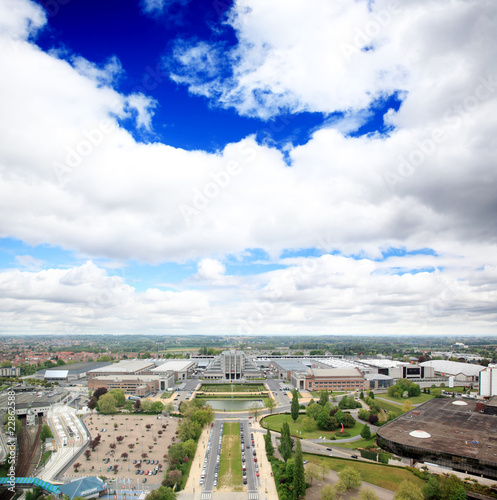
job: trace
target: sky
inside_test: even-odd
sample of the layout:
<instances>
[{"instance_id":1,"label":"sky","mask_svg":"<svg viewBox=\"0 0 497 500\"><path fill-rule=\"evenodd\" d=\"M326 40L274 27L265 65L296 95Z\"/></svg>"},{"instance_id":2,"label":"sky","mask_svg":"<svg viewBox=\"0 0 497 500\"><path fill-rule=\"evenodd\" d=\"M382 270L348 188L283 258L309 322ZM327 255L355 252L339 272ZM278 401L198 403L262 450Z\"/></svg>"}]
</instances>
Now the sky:
<instances>
[{"instance_id":1,"label":"sky","mask_svg":"<svg viewBox=\"0 0 497 500\"><path fill-rule=\"evenodd\" d=\"M0 334L74 334L79 333L275 335L495 335L497 331L497 3L493 0L368 1L332 0L0 0Z\"/></svg>"}]
</instances>

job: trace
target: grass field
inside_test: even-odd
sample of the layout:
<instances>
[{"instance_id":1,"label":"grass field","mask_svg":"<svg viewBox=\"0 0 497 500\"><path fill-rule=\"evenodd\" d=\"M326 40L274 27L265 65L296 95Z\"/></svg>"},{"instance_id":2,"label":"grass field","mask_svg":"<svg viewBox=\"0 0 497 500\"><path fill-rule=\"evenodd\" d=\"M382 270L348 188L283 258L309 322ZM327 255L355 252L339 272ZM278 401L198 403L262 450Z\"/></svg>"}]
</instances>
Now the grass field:
<instances>
[{"instance_id":1,"label":"grass field","mask_svg":"<svg viewBox=\"0 0 497 500\"><path fill-rule=\"evenodd\" d=\"M239 423L234 423L224 423L223 428L223 436L219 469L218 488L227 488L233 491L243 491L242 478L241 443L240 442L240 430Z\"/></svg>"},{"instance_id":2,"label":"grass field","mask_svg":"<svg viewBox=\"0 0 497 500\"><path fill-rule=\"evenodd\" d=\"M402 410L402 404L399 404L383 400L378 397L376 397L374 401L381 408L388 411L390 410L403 413Z\"/></svg>"},{"instance_id":3,"label":"grass field","mask_svg":"<svg viewBox=\"0 0 497 500\"><path fill-rule=\"evenodd\" d=\"M370 483L387 489L391 491L396 491L402 481L406 479L422 488L425 484L423 480L417 477L409 471L399 467L384 466L379 464L373 464L356 460L353 464L346 460L342 460L329 457L321 457L304 453L303 456L304 460L320 465L324 464L330 469L339 472L346 467L351 465L360 472L363 480Z\"/></svg>"},{"instance_id":4,"label":"grass field","mask_svg":"<svg viewBox=\"0 0 497 500\"><path fill-rule=\"evenodd\" d=\"M166 399L170 398L171 397L173 393L171 392L164 392L161 396L161 398Z\"/></svg>"},{"instance_id":5,"label":"grass field","mask_svg":"<svg viewBox=\"0 0 497 500\"><path fill-rule=\"evenodd\" d=\"M264 384L203 384L200 389L200 391L205 392L260 392L266 390Z\"/></svg>"},{"instance_id":6,"label":"grass field","mask_svg":"<svg viewBox=\"0 0 497 500\"><path fill-rule=\"evenodd\" d=\"M301 414L295 424L289 414L278 414L267 416L261 421L266 428L268 427L272 430L279 432L284 422L289 424L291 434L306 439L316 439L322 436L327 437L329 440L333 435L338 440L342 437L346 437L348 438L360 434L363 424L356 423L354 428L346 429L344 430L350 435L346 436L342 436L340 429L336 431L325 431L318 429L308 432L304 431L302 427L302 421L306 414ZM296 430L299 430L299 434L297 434Z\"/></svg>"},{"instance_id":7,"label":"grass field","mask_svg":"<svg viewBox=\"0 0 497 500\"><path fill-rule=\"evenodd\" d=\"M350 449L354 449L374 447L375 443L376 434L373 434L372 438L368 440L361 439L357 441L350 442L346 442L334 441L326 443L334 446L346 448Z\"/></svg>"},{"instance_id":8,"label":"grass field","mask_svg":"<svg viewBox=\"0 0 497 500\"><path fill-rule=\"evenodd\" d=\"M430 394L426 394L422 393L420 396L404 398L395 398L391 397L386 394L378 394L375 400L380 398L385 399L394 403L402 406L407 399L414 404L418 404L426 402L434 397Z\"/></svg>"}]
</instances>

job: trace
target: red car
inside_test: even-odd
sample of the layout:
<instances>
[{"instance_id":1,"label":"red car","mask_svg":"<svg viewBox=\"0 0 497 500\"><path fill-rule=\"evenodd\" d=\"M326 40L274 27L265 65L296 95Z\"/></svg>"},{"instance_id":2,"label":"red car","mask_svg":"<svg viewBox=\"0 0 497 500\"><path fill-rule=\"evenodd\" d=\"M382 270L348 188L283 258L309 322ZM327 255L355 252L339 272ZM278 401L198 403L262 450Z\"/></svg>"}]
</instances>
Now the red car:
<instances>
[{"instance_id":1,"label":"red car","mask_svg":"<svg viewBox=\"0 0 497 500\"><path fill-rule=\"evenodd\" d=\"M257 462L257 457L254 457L254 462Z\"/></svg>"}]
</instances>

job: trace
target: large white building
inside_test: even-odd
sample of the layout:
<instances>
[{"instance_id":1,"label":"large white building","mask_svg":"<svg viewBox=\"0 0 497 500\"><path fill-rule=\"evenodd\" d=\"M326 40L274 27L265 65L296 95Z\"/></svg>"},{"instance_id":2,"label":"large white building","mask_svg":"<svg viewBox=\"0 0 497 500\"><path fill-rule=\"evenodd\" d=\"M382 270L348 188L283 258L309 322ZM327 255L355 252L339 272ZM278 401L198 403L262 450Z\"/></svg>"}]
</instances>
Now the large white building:
<instances>
[{"instance_id":1,"label":"large white building","mask_svg":"<svg viewBox=\"0 0 497 500\"><path fill-rule=\"evenodd\" d=\"M479 372L479 395L488 397L497 395L497 367L489 367Z\"/></svg>"},{"instance_id":2,"label":"large white building","mask_svg":"<svg viewBox=\"0 0 497 500\"><path fill-rule=\"evenodd\" d=\"M480 372L486 368L481 365L441 360L430 360L420 364L421 367L431 367L436 375L439 375L449 377L454 377L454 381L457 383L467 384L469 383L478 382Z\"/></svg>"}]
</instances>

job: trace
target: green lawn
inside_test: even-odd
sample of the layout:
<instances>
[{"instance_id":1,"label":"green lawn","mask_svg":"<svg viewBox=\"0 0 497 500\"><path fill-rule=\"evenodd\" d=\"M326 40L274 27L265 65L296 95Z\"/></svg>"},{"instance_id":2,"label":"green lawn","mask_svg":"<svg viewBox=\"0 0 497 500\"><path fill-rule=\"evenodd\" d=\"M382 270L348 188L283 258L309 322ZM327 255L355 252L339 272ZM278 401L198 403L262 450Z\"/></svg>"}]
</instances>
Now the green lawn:
<instances>
[{"instance_id":1,"label":"green lawn","mask_svg":"<svg viewBox=\"0 0 497 500\"><path fill-rule=\"evenodd\" d=\"M392 403L394 402L388 402L377 397L374 401L381 408L388 411L392 410L392 411L404 413L402 411L402 404Z\"/></svg>"},{"instance_id":2,"label":"green lawn","mask_svg":"<svg viewBox=\"0 0 497 500\"><path fill-rule=\"evenodd\" d=\"M430 394L426 394L422 393L420 396L404 398L396 398L389 396L386 394L378 394L375 401L379 398L386 399L394 403L402 406L407 399L414 404L419 404L425 402L435 397Z\"/></svg>"},{"instance_id":3,"label":"green lawn","mask_svg":"<svg viewBox=\"0 0 497 500\"><path fill-rule=\"evenodd\" d=\"M347 442L333 441L324 444L334 445L332 446L342 447L350 449L354 449L374 447L375 443L376 434L373 434L372 438L368 440L361 439L357 441L351 442Z\"/></svg>"},{"instance_id":4,"label":"green lawn","mask_svg":"<svg viewBox=\"0 0 497 500\"><path fill-rule=\"evenodd\" d=\"M233 491L242 491L243 487L242 482L242 468L241 453L240 430L239 422L233 423L224 423L223 428L223 436L220 461L218 483L218 487L228 487Z\"/></svg>"},{"instance_id":5,"label":"green lawn","mask_svg":"<svg viewBox=\"0 0 497 500\"><path fill-rule=\"evenodd\" d=\"M360 434L363 424L356 423L354 427L349 429L345 429L345 432L349 434L348 436L342 436L340 429L333 431L326 431L318 429L308 432L304 431L302 427L302 421L306 414L300 414L295 424L289 414L278 414L264 417L261 421L262 425L275 431L280 432L282 426L284 422L288 422L290 429L290 433L295 436L298 436L304 439L316 439L322 436L329 439L334 436L338 440L342 437L348 438ZM297 430L302 431L302 434L297 434Z\"/></svg>"},{"instance_id":6,"label":"green lawn","mask_svg":"<svg viewBox=\"0 0 497 500\"><path fill-rule=\"evenodd\" d=\"M161 396L161 398L166 399L170 398L171 397L173 393L171 392L164 392Z\"/></svg>"},{"instance_id":7,"label":"green lawn","mask_svg":"<svg viewBox=\"0 0 497 500\"><path fill-rule=\"evenodd\" d=\"M266 390L264 384L203 384L200 389L200 391L205 392L260 392Z\"/></svg>"},{"instance_id":8,"label":"green lawn","mask_svg":"<svg viewBox=\"0 0 497 500\"><path fill-rule=\"evenodd\" d=\"M425 484L423 480L419 478L404 468L398 467L387 466L359 461L355 461L352 463L348 460L344 460L328 457L312 455L303 453L304 460L320 465L325 464L328 468L339 472L348 466L352 466L360 472L363 480L370 483L387 489L391 491L396 491L402 481L406 479L422 488Z\"/></svg>"}]
</instances>

